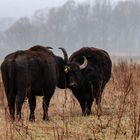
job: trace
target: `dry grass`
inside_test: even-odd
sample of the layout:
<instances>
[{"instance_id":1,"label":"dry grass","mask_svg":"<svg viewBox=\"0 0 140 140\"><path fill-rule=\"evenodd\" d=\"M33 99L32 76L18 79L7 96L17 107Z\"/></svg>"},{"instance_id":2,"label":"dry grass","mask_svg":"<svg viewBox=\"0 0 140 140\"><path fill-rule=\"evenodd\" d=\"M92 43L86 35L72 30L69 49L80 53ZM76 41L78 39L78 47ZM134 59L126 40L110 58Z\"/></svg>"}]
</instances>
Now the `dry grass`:
<instances>
[{"instance_id":1,"label":"dry grass","mask_svg":"<svg viewBox=\"0 0 140 140\"><path fill-rule=\"evenodd\" d=\"M93 104L92 108L93 114L89 116L85 117L81 117L81 110L78 103L73 96L69 90L63 90L57 89L51 101L49 110L50 122L42 122L42 98L40 97L37 98L36 119L35 123L28 122L28 113L29 115L28 104L26 100L23 109L22 120L19 122L10 122L5 98L3 95L4 91L3 90L2 81L0 87L1 92L0 97L0 107L1 105L0 114L0 139L3 140L50 140L140 140L140 97L139 93L140 87L140 65L136 64L131 61L129 63L121 61L113 65L112 76L104 91L102 101L102 111L101 116L97 115L95 104Z\"/></svg>"}]
</instances>

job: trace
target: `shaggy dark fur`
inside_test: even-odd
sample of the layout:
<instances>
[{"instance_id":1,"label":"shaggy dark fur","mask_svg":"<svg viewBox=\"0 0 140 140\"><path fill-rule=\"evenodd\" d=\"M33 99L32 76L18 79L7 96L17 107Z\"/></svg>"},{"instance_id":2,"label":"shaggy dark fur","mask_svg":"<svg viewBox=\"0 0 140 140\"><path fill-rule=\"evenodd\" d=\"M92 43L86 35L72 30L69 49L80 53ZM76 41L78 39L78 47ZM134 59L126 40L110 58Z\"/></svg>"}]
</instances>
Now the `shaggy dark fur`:
<instances>
[{"instance_id":1,"label":"shaggy dark fur","mask_svg":"<svg viewBox=\"0 0 140 140\"><path fill-rule=\"evenodd\" d=\"M28 50L23 50L12 53L5 57L5 59L1 65L2 78L4 83L5 90L8 102L9 110L12 119L15 119L15 109L16 111L16 115L19 120L21 117L21 109L24 101L27 96L29 100L30 110L30 115L29 119L34 122L35 118L34 112L36 105L36 96L44 96L43 101L43 108L44 112L43 116L43 120L48 120L48 109L50 101L56 87L57 86L61 88L65 88L65 80L64 65L64 61L61 57L54 55L52 51L48 50L52 47L45 47L37 45L33 47Z\"/></svg>"},{"instance_id":2,"label":"shaggy dark fur","mask_svg":"<svg viewBox=\"0 0 140 140\"><path fill-rule=\"evenodd\" d=\"M107 52L103 50L91 47L84 47L79 50L73 53L70 57L68 63L69 70L68 74L69 78L69 87L72 91L75 96L79 102L82 110L83 115L89 115L91 112L91 107L94 100L95 99L96 99L96 103L99 107L101 100L101 95L106 84L109 80L111 75L111 71L112 63L110 58ZM88 62L87 66L83 69L80 69L80 65L82 64L84 60L83 56L86 57L86 58Z\"/></svg>"}]
</instances>

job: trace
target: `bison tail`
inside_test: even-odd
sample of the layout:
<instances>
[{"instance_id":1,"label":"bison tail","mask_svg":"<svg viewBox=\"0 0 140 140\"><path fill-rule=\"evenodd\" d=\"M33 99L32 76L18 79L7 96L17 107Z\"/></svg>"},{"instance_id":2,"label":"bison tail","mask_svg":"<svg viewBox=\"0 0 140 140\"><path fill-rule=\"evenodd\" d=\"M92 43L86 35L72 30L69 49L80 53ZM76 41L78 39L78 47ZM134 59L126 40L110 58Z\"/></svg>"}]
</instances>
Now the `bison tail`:
<instances>
[{"instance_id":1,"label":"bison tail","mask_svg":"<svg viewBox=\"0 0 140 140\"><path fill-rule=\"evenodd\" d=\"M7 62L3 62L1 66L2 78L5 89L6 94L12 96L10 95L14 95L15 83L15 61L9 61Z\"/></svg>"},{"instance_id":2,"label":"bison tail","mask_svg":"<svg viewBox=\"0 0 140 140\"><path fill-rule=\"evenodd\" d=\"M15 77L16 71L15 73L16 69L16 65L15 61L13 61L10 63L9 76L9 82L11 90L12 93L15 94L17 94L13 92L15 92Z\"/></svg>"}]
</instances>

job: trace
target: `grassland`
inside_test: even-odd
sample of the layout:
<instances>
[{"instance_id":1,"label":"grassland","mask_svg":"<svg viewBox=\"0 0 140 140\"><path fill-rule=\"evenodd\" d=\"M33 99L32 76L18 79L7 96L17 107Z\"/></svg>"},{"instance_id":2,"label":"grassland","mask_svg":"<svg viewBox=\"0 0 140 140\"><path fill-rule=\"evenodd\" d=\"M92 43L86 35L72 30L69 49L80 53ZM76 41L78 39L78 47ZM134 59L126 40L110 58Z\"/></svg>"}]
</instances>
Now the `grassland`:
<instances>
[{"instance_id":1,"label":"grassland","mask_svg":"<svg viewBox=\"0 0 140 140\"><path fill-rule=\"evenodd\" d=\"M7 106L6 99L4 93L2 82L1 81L0 88L0 140L139 140L140 138L140 65L132 61L120 61L114 64L113 63L112 76L109 82L106 86L102 98L102 110L101 114L97 114L97 109L95 103L93 103L92 110L92 115L85 117L81 116L81 110L79 104L72 94L70 90L63 90L57 89L51 101L49 112L50 121L46 122L42 121L42 98L37 96L36 120L34 124L28 121L29 112L28 107L28 103L26 99L22 111L22 119L20 122L16 121L14 123L10 121Z\"/></svg>"}]
</instances>

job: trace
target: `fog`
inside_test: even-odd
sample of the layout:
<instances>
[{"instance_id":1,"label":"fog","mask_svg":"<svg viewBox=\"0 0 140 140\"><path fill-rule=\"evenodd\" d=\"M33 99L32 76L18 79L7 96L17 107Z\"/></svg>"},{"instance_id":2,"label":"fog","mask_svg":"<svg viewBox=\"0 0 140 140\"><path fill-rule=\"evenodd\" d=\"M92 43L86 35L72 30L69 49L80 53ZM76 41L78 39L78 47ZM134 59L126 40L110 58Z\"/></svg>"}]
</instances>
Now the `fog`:
<instances>
[{"instance_id":1,"label":"fog","mask_svg":"<svg viewBox=\"0 0 140 140\"><path fill-rule=\"evenodd\" d=\"M40 45L49 46L53 47L55 52L59 54L58 47L64 47L70 55L74 51L84 46L94 47L101 48L106 50L113 56L139 56L140 48L140 4L138 0L130 1L119 1L118 3L112 4L110 0L95 0L94 4L89 0L85 2L78 3L72 0L67 1L67 2L59 4L49 6L50 8L44 6L44 9L38 8L33 14L25 16L20 17L4 18L0 18L0 54L1 60L8 54L14 51L23 49L27 49L34 45Z\"/></svg>"},{"instance_id":2,"label":"fog","mask_svg":"<svg viewBox=\"0 0 140 140\"><path fill-rule=\"evenodd\" d=\"M3 17L16 17L18 18L22 16L31 16L36 10L46 8L57 7L62 5L66 2L71 0L0 0L0 18ZM92 4L97 0L75 0L76 3L88 2L88 3ZM110 0L111 3L114 4L119 1L121 0ZM103 0L99 0L97 1L101 1ZM120 1L125 1L123 0L122 0Z\"/></svg>"}]
</instances>

